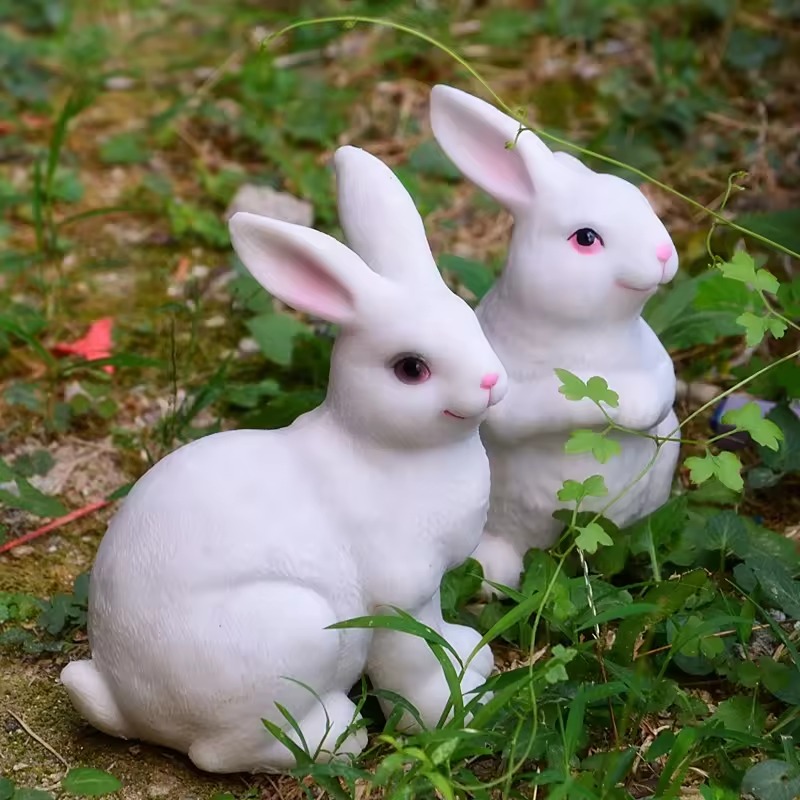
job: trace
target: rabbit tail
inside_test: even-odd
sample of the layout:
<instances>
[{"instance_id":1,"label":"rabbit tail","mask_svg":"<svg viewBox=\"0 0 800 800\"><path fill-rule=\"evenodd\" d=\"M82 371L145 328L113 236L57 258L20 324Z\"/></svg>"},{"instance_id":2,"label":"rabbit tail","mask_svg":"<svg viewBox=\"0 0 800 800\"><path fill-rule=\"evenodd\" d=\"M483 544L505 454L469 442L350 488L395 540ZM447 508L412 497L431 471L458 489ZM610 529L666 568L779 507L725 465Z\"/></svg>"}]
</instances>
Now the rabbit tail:
<instances>
[{"instance_id":1,"label":"rabbit tail","mask_svg":"<svg viewBox=\"0 0 800 800\"><path fill-rule=\"evenodd\" d=\"M93 726L103 732L116 737L127 739L136 737L121 712L105 678L99 670L93 659L70 662L61 672L61 681L65 688L75 709Z\"/></svg>"}]
</instances>

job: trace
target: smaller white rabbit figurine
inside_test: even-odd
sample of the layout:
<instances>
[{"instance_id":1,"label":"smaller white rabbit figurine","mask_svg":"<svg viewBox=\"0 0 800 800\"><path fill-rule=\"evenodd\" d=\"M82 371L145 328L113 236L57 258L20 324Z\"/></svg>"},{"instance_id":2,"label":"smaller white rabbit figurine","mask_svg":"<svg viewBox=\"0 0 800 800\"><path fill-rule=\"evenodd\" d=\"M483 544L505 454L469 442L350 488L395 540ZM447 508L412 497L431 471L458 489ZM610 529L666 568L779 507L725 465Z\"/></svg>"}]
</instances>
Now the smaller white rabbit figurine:
<instances>
[{"instance_id":1,"label":"smaller white rabbit figurine","mask_svg":"<svg viewBox=\"0 0 800 800\"><path fill-rule=\"evenodd\" d=\"M416 706L426 727L435 725L450 696L441 667L422 638L389 630L325 629L338 621L402 608L446 638L465 662L481 639L476 630L443 622L438 591L443 572L467 559L479 541L489 498L489 464L477 430L488 409L504 397L508 378L468 305L448 289L438 273L413 201L389 168L362 150L344 146L335 155L340 213L355 237L368 240L369 266L351 250L322 232L241 212L229 221L233 245L249 271L272 294L289 305L340 325L324 403L281 430L241 430L215 434L179 448L150 469L135 485L102 539L92 574L89 604L91 659L70 663L61 676L75 708L95 727L114 736L146 740L187 753L196 766L209 772L280 771L295 765L293 754L264 728L262 717L272 721L299 745L300 738L275 705L280 703L297 722L307 747L321 761L362 751L367 737L347 693L365 670L376 687L398 693ZM482 684L494 666L486 646L475 655L461 682L465 694Z\"/></svg>"},{"instance_id":2,"label":"smaller white rabbit figurine","mask_svg":"<svg viewBox=\"0 0 800 800\"><path fill-rule=\"evenodd\" d=\"M567 369L585 381L598 374L619 394L619 407L607 410L618 425L664 437L678 427L673 409L676 381L671 358L640 314L647 299L677 272L678 257L670 236L641 191L631 183L614 176L594 172L569 154L551 151L531 130L519 133L519 123L486 102L452 87L437 85L431 94L431 125L440 146L462 172L512 213L515 222L505 269L476 311L488 339L509 373L509 398L490 413L481 431L491 462L492 490L486 530L474 557L481 562L487 579L517 588L525 550L551 545L562 526L551 516L560 505L556 494L566 479L581 481L596 473L604 476L609 496L585 501L580 509L597 511L637 478L655 454L655 441L632 434L614 434L622 452L601 465L591 454L565 454L564 447L573 429L605 429L607 420L590 400L572 401L560 393L555 368ZM656 509L668 499L678 454L677 443L665 443L652 470L606 512L618 525L626 525Z\"/></svg>"}]
</instances>

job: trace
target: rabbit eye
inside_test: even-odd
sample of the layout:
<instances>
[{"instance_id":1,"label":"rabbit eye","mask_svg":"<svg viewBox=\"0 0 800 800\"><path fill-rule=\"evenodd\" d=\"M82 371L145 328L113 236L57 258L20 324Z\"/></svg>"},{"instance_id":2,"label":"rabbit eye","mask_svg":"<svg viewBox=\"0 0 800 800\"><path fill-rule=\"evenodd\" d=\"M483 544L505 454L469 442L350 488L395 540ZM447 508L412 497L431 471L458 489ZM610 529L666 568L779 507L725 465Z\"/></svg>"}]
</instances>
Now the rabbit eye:
<instances>
[{"instance_id":1,"label":"rabbit eye","mask_svg":"<svg viewBox=\"0 0 800 800\"><path fill-rule=\"evenodd\" d=\"M597 252L603 248L604 244L603 240L597 232L591 228L580 228L572 234L569 239L574 249L584 254Z\"/></svg>"},{"instance_id":2,"label":"rabbit eye","mask_svg":"<svg viewBox=\"0 0 800 800\"><path fill-rule=\"evenodd\" d=\"M395 361L393 365L393 370L396 377L402 382L406 384L419 384L427 381L431 374L430 369L423 359L418 356L402 356Z\"/></svg>"}]
</instances>

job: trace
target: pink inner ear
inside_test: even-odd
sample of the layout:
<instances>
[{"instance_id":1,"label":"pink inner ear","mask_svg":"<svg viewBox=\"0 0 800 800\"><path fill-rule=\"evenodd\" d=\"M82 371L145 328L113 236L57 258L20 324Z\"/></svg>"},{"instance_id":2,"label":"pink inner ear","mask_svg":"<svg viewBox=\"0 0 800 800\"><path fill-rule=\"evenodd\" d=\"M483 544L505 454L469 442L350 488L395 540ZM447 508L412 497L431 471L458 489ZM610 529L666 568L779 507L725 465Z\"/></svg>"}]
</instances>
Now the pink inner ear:
<instances>
[{"instance_id":1,"label":"pink inner ear","mask_svg":"<svg viewBox=\"0 0 800 800\"><path fill-rule=\"evenodd\" d=\"M501 131L481 120L466 116L451 108L447 126L438 126L438 137L447 153L463 171L467 177L504 204L516 206L529 203L534 196L534 187L518 149L518 143L511 149L505 148L506 142L514 136L505 137Z\"/></svg>"},{"instance_id":2,"label":"pink inner ear","mask_svg":"<svg viewBox=\"0 0 800 800\"><path fill-rule=\"evenodd\" d=\"M349 292L329 275L313 260L295 255L292 259L294 265L287 265L285 271L288 279L285 283L285 288L275 285L275 293L289 305L299 310L307 312L333 322L342 322L351 317L353 309L353 298Z\"/></svg>"}]
</instances>

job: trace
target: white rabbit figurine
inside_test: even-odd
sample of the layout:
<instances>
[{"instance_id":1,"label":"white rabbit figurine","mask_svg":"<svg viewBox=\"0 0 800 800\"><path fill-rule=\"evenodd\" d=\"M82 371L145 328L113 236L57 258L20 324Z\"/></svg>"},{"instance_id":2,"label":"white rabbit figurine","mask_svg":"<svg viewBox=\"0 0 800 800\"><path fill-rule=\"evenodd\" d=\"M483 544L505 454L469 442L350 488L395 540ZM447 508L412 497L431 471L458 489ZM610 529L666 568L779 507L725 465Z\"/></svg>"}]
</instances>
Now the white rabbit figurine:
<instances>
[{"instance_id":1,"label":"white rabbit figurine","mask_svg":"<svg viewBox=\"0 0 800 800\"><path fill-rule=\"evenodd\" d=\"M480 539L489 500L489 464L477 430L488 409L504 397L508 379L470 307L447 288L438 272L412 199L388 167L362 150L344 146L335 155L339 204L351 229L369 239L369 265L334 238L312 229L240 212L229 221L233 246L252 275L273 295L289 305L341 326L334 348L327 397L321 405L281 430L240 430L215 434L181 447L156 464L136 483L102 539L92 574L89 604L91 659L70 663L61 676L75 708L95 727L114 736L146 740L187 753L196 766L209 772L280 771L295 765L293 754L264 728L262 717L275 722L297 743L301 740L276 706L279 702L298 723L308 749L322 762L336 755L360 753L367 741L363 727L346 734L358 715L347 693L365 670L376 687L398 693L416 706L426 726L435 725L450 695L440 666L422 638L389 630L325 629L335 622L400 607L444 636L465 662L481 639L476 630L443 622L438 591L443 572L467 559ZM465 694L482 684L494 666L486 646L475 655L461 682Z\"/></svg>"},{"instance_id":2,"label":"white rabbit figurine","mask_svg":"<svg viewBox=\"0 0 800 800\"><path fill-rule=\"evenodd\" d=\"M591 400L571 401L559 392L560 382L553 370L563 368L586 380L598 374L619 394L619 408L607 409L616 424L663 437L678 427L673 407L677 383L671 358L640 314L647 299L677 272L678 257L670 236L639 188L618 177L594 172L568 153L552 152L532 131L523 131L512 148L521 124L487 103L452 87L437 85L431 93L432 132L447 155L463 173L513 214L514 228L503 273L478 306L477 315L491 344L510 375L507 400L491 412L480 430L490 458L492 477L490 509L485 532L474 555L490 580L517 588L524 554L530 547L550 547L562 526L551 515L561 506L556 495L566 478L579 481L602 473L609 491L608 497L584 501L580 509L597 511L635 479L655 454L655 441L631 434L614 434L622 452L602 465L590 454L565 454L564 447L573 429L604 429L607 421ZM665 443L653 468L606 512L619 526L628 524L656 509L668 499L678 454L678 443Z\"/></svg>"}]
</instances>

